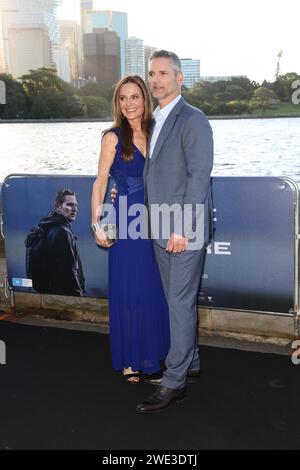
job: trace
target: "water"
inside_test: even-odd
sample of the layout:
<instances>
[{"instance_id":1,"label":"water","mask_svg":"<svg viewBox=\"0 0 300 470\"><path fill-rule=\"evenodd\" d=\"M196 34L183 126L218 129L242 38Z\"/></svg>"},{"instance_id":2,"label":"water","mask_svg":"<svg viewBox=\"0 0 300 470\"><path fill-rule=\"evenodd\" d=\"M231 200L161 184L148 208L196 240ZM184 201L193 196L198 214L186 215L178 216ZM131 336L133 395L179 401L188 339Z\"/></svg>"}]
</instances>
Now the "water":
<instances>
[{"instance_id":1,"label":"water","mask_svg":"<svg viewBox=\"0 0 300 470\"><path fill-rule=\"evenodd\" d=\"M101 132L111 123L89 122L82 123L44 123L0 124L0 182L10 173L56 174L96 175L100 148ZM300 184L300 118L279 118L272 119L215 120L210 122L214 130L215 153L215 159L213 175L228 176L289 176Z\"/></svg>"}]
</instances>

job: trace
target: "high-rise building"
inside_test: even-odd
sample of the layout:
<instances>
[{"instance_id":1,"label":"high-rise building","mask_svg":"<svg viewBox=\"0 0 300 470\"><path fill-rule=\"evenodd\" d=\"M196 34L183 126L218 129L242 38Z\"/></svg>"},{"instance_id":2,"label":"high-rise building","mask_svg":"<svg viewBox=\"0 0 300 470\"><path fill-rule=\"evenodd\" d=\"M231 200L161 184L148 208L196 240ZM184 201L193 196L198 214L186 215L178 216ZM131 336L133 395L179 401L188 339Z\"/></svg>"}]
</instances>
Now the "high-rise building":
<instances>
[{"instance_id":1,"label":"high-rise building","mask_svg":"<svg viewBox=\"0 0 300 470\"><path fill-rule=\"evenodd\" d=\"M89 30L88 31L87 22L87 16L88 12L93 10L94 6L94 1L92 0L80 0L81 20L81 24L82 34L90 32L93 32Z\"/></svg>"},{"instance_id":2,"label":"high-rise building","mask_svg":"<svg viewBox=\"0 0 300 470\"><path fill-rule=\"evenodd\" d=\"M79 74L79 61L78 46L80 39L80 35L79 26L77 22L72 20L59 20L59 39L58 58L57 62L58 68L58 75L66 81L70 82L74 82L78 78Z\"/></svg>"},{"instance_id":3,"label":"high-rise building","mask_svg":"<svg viewBox=\"0 0 300 470\"><path fill-rule=\"evenodd\" d=\"M71 62L70 53L68 48L63 46L59 46L56 50L56 63L57 73L60 78L67 82L71 83L73 80L71 66Z\"/></svg>"},{"instance_id":4,"label":"high-rise building","mask_svg":"<svg viewBox=\"0 0 300 470\"><path fill-rule=\"evenodd\" d=\"M233 78L239 78L237 79L244 78L249 78L245 75L236 75L232 76L202 76L200 77L200 81L206 81L212 83L219 81L232 81Z\"/></svg>"},{"instance_id":5,"label":"high-rise building","mask_svg":"<svg viewBox=\"0 0 300 470\"><path fill-rule=\"evenodd\" d=\"M73 84L76 89L79 89L86 86L87 84L92 83L97 83L96 77L90 78L89 79L82 77L80 77L76 80L75 80L74 84Z\"/></svg>"},{"instance_id":6,"label":"high-rise building","mask_svg":"<svg viewBox=\"0 0 300 470\"><path fill-rule=\"evenodd\" d=\"M2 39L2 47L4 59L4 66L5 72L17 77L28 72L28 70L43 67L55 67L55 48L58 43L59 37L58 22L56 16L56 8L61 2L61 0L0 0Z\"/></svg>"},{"instance_id":7,"label":"high-rise building","mask_svg":"<svg viewBox=\"0 0 300 470\"><path fill-rule=\"evenodd\" d=\"M157 49L157 48L150 46L145 45L144 47L145 63L145 76L146 80L148 76L148 63L151 56Z\"/></svg>"},{"instance_id":8,"label":"high-rise building","mask_svg":"<svg viewBox=\"0 0 300 470\"><path fill-rule=\"evenodd\" d=\"M187 87L188 88L192 88L195 84L196 83L200 81L200 60L194 60L190 58L184 58L179 60L181 60L182 67L182 71L184 76L184 80L183 85Z\"/></svg>"},{"instance_id":9,"label":"high-rise building","mask_svg":"<svg viewBox=\"0 0 300 470\"><path fill-rule=\"evenodd\" d=\"M78 50L79 60L79 75L81 79L84 79L84 68L83 45L83 35L86 33L93 32L87 26L87 18L88 12L93 10L94 6L94 1L92 0L79 0L80 2L80 31L81 29L79 44L78 42L78 46L79 52Z\"/></svg>"},{"instance_id":10,"label":"high-rise building","mask_svg":"<svg viewBox=\"0 0 300 470\"><path fill-rule=\"evenodd\" d=\"M120 78L120 41L119 36L115 32L104 29L94 29L94 33L87 33L83 35L83 48L84 60L85 76L89 79L95 77L98 83L108 86L113 86Z\"/></svg>"},{"instance_id":11,"label":"high-rise building","mask_svg":"<svg viewBox=\"0 0 300 470\"><path fill-rule=\"evenodd\" d=\"M81 11L82 10L92 10L94 7L94 0L80 0Z\"/></svg>"},{"instance_id":12,"label":"high-rise building","mask_svg":"<svg viewBox=\"0 0 300 470\"><path fill-rule=\"evenodd\" d=\"M0 73L5 73L5 64L4 47L3 35L2 22L2 13L0 9Z\"/></svg>"},{"instance_id":13,"label":"high-rise building","mask_svg":"<svg viewBox=\"0 0 300 470\"><path fill-rule=\"evenodd\" d=\"M125 54L125 42L128 37L128 22L127 13L107 10L108 11L92 10L85 12L84 29L84 33L92 33L95 28L104 28L110 31L116 32L120 39L121 70L121 76L125 76L125 61L126 63Z\"/></svg>"},{"instance_id":14,"label":"high-rise building","mask_svg":"<svg viewBox=\"0 0 300 470\"><path fill-rule=\"evenodd\" d=\"M144 49L143 40L136 37L129 37L126 41L125 46L126 44L126 75L138 75L144 79L145 79L145 54Z\"/></svg>"}]
</instances>

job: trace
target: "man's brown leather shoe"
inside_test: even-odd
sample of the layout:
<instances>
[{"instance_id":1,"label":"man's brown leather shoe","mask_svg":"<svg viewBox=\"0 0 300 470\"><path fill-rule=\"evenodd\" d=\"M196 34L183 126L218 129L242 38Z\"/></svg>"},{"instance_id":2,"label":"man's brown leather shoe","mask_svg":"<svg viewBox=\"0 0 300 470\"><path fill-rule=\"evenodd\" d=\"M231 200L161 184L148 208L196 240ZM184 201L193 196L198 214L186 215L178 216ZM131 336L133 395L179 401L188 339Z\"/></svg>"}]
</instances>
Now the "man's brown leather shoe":
<instances>
[{"instance_id":1,"label":"man's brown leather shoe","mask_svg":"<svg viewBox=\"0 0 300 470\"><path fill-rule=\"evenodd\" d=\"M158 386L155 392L147 399L137 406L136 411L140 413L155 413L166 410L173 404L179 403L186 398L186 389L173 389L165 387Z\"/></svg>"},{"instance_id":2,"label":"man's brown leather shoe","mask_svg":"<svg viewBox=\"0 0 300 470\"><path fill-rule=\"evenodd\" d=\"M161 372L149 375L144 375L143 378L144 382L148 384L155 385L160 385L162 380L163 376ZM189 371L187 375L187 378L186 383L189 384L196 383L199 379L201 376L201 372L199 371Z\"/></svg>"}]
</instances>

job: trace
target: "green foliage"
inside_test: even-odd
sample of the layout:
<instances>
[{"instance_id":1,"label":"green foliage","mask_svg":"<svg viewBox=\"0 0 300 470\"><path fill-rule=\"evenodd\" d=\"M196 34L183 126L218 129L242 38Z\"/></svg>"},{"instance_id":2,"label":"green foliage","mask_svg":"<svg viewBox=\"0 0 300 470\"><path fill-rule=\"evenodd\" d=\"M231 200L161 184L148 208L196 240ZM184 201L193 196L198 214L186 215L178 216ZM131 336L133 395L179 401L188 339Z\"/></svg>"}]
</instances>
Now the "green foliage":
<instances>
[{"instance_id":1,"label":"green foliage","mask_svg":"<svg viewBox=\"0 0 300 470\"><path fill-rule=\"evenodd\" d=\"M265 109L276 106L279 102L279 100L276 94L270 89L262 86L255 90L254 94L249 104L251 109Z\"/></svg>"},{"instance_id":2,"label":"green foliage","mask_svg":"<svg viewBox=\"0 0 300 470\"><path fill-rule=\"evenodd\" d=\"M6 105L2 107L4 109L0 113L0 118L5 119L12 119L20 117L26 117L28 113L28 109L26 97L26 94L25 94L21 84L17 81L10 75L4 74L0 74L0 78L6 85Z\"/></svg>"},{"instance_id":3,"label":"green foliage","mask_svg":"<svg viewBox=\"0 0 300 470\"><path fill-rule=\"evenodd\" d=\"M248 113L250 109L249 106L248 102L244 101L234 100L227 103L226 102L226 106L227 114L234 115L239 115L243 114Z\"/></svg>"},{"instance_id":4,"label":"green foliage","mask_svg":"<svg viewBox=\"0 0 300 470\"><path fill-rule=\"evenodd\" d=\"M227 85L225 92L231 96L231 100L240 100L247 99L249 95L247 91L241 86L233 84L228 84L230 85Z\"/></svg>"},{"instance_id":5,"label":"green foliage","mask_svg":"<svg viewBox=\"0 0 300 470\"><path fill-rule=\"evenodd\" d=\"M240 78L236 77L229 81L222 80L215 82L199 82L191 89L185 89L182 94L189 103L203 110L206 114L211 115L243 114L250 112L249 101L252 97L259 84L246 78Z\"/></svg>"},{"instance_id":6,"label":"green foliage","mask_svg":"<svg viewBox=\"0 0 300 470\"><path fill-rule=\"evenodd\" d=\"M231 92L223 91L225 92L220 92L215 94L215 101L222 103L225 103L233 99L234 97Z\"/></svg>"},{"instance_id":7,"label":"green foliage","mask_svg":"<svg viewBox=\"0 0 300 470\"><path fill-rule=\"evenodd\" d=\"M257 82L249 80L248 78L234 78L230 81L204 82L199 82L191 89L185 89L182 94L188 102L204 111L207 115L233 115L249 113L254 109L259 109L263 110L276 107L279 102L279 97L289 97L291 93L286 90L292 90L291 85L292 81L297 78L296 74L289 74L279 78L282 91L281 95L277 94L274 89L279 88L278 82L271 83L266 81L262 82L264 86L260 86Z\"/></svg>"},{"instance_id":8,"label":"green foliage","mask_svg":"<svg viewBox=\"0 0 300 470\"><path fill-rule=\"evenodd\" d=\"M292 83L296 80L300 80L300 76L296 73L287 73L287 74L279 76L274 83L270 84L272 85L272 89L276 94L280 100L286 102L290 102L291 100L291 96L294 90L292 88Z\"/></svg>"},{"instance_id":9,"label":"green foliage","mask_svg":"<svg viewBox=\"0 0 300 470\"><path fill-rule=\"evenodd\" d=\"M219 102L214 102L211 106L209 115L223 115L227 114L227 107L226 103Z\"/></svg>"},{"instance_id":10,"label":"green foliage","mask_svg":"<svg viewBox=\"0 0 300 470\"><path fill-rule=\"evenodd\" d=\"M111 103L113 95L113 91L114 91L112 87L108 87L97 83L89 83L76 92L80 96L86 96L103 97L110 103Z\"/></svg>"},{"instance_id":11,"label":"green foliage","mask_svg":"<svg viewBox=\"0 0 300 470\"><path fill-rule=\"evenodd\" d=\"M209 102L213 100L215 96L216 92L221 91L216 88L215 84L208 82L199 82L192 88L191 92L192 96L197 96L201 101L205 101Z\"/></svg>"},{"instance_id":12,"label":"green foliage","mask_svg":"<svg viewBox=\"0 0 300 470\"><path fill-rule=\"evenodd\" d=\"M5 81L7 93L7 104L0 108L0 118L32 118L37 119L58 118L65 119L83 116L94 118L105 119L111 117L111 105L114 89L98 83L90 83L78 90L57 76L56 70L52 68L41 68L35 70L31 70L17 80L10 75L0 74L0 80ZM221 80L213 83L201 81L195 84L193 88L182 87L182 94L189 103L201 109L208 115L234 115L248 113L255 109L259 112L264 113L269 109L273 109L283 103L289 105L293 91L292 86L293 81L300 80L300 76L294 72L278 76L274 82L264 81L261 87L257 82L244 78L234 78L230 81ZM153 102L155 108L157 103Z\"/></svg>"},{"instance_id":13,"label":"green foliage","mask_svg":"<svg viewBox=\"0 0 300 470\"><path fill-rule=\"evenodd\" d=\"M59 95L43 95L45 96L38 95L33 98L30 113L30 117L34 119L68 119L73 117L77 117L84 116L85 112L85 108L80 98L70 95L72 96L61 94Z\"/></svg>"},{"instance_id":14,"label":"green foliage","mask_svg":"<svg viewBox=\"0 0 300 470\"><path fill-rule=\"evenodd\" d=\"M74 92L74 88L59 77L58 77L54 68L38 68L40 69L30 70L28 74L23 75L20 80L27 95L30 100L36 96L45 95L51 96L50 95L68 94L72 95Z\"/></svg>"},{"instance_id":15,"label":"green foliage","mask_svg":"<svg viewBox=\"0 0 300 470\"><path fill-rule=\"evenodd\" d=\"M250 78L244 77L233 77L230 83L231 85L235 85L240 87L244 89L247 94L247 99L251 98L254 92L260 85L260 84L255 81L248 79Z\"/></svg>"},{"instance_id":16,"label":"green foliage","mask_svg":"<svg viewBox=\"0 0 300 470\"><path fill-rule=\"evenodd\" d=\"M86 106L86 113L88 117L95 118L106 118L110 116L111 114L110 104L107 100L106 98L99 96L83 96L82 99L83 102Z\"/></svg>"},{"instance_id":17,"label":"green foliage","mask_svg":"<svg viewBox=\"0 0 300 470\"><path fill-rule=\"evenodd\" d=\"M274 107L268 109L258 110L260 109L255 109L255 115L272 116L276 115L277 116L282 116L280 115L289 116L300 116L300 104L296 105L293 104L288 102L280 102L276 107L276 108L274 112Z\"/></svg>"}]
</instances>

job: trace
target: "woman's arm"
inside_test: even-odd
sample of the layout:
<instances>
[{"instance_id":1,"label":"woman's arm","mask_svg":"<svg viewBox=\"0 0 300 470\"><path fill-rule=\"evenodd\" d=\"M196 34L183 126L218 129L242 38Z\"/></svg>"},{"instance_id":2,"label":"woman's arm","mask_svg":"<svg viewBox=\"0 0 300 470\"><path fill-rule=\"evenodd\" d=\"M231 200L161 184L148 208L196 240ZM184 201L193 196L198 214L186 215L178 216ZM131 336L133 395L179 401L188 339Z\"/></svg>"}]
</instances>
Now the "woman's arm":
<instances>
[{"instance_id":1,"label":"woman's arm","mask_svg":"<svg viewBox=\"0 0 300 470\"><path fill-rule=\"evenodd\" d=\"M93 189L91 202L92 224L96 224L99 223L104 199L106 193L110 169L113 163L116 151L115 148L118 140L116 134L113 132L109 132L102 138L101 148L98 166L98 175L93 185ZM95 237L96 243L107 248L113 244L107 242L107 239L104 231L99 228L95 233Z\"/></svg>"}]
</instances>

